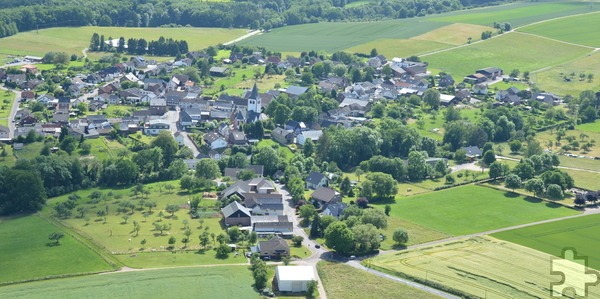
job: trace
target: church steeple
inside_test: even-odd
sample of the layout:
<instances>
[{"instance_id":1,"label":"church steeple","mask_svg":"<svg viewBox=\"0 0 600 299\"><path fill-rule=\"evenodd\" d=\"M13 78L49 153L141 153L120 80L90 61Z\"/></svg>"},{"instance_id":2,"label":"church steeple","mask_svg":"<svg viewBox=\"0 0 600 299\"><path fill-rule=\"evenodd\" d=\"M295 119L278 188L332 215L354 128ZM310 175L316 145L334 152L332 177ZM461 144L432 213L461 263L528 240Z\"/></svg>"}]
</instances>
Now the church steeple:
<instances>
[{"instance_id":1,"label":"church steeple","mask_svg":"<svg viewBox=\"0 0 600 299\"><path fill-rule=\"evenodd\" d=\"M256 82L255 82L249 98L248 99L248 111L252 111L257 113L261 113L262 106L260 97L258 93L258 90Z\"/></svg>"}]
</instances>

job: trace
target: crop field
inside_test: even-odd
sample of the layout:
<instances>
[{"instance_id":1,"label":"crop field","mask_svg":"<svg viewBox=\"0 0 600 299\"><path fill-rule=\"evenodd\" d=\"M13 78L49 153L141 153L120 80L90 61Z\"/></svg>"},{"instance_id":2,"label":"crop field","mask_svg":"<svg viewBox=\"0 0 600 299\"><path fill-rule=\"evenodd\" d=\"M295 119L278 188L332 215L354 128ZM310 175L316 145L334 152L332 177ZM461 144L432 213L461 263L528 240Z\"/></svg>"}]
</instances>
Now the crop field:
<instances>
[{"instance_id":1,"label":"crop field","mask_svg":"<svg viewBox=\"0 0 600 299\"><path fill-rule=\"evenodd\" d=\"M373 22L333 23L327 23L307 24L290 26L274 29L270 32L248 38L238 43L240 45L261 46L274 51L293 52L316 50L329 52L340 51L380 39L405 39L420 35L443 26L447 24L440 22L428 22L421 19L404 19L400 20L393 20Z\"/></svg>"},{"instance_id":2,"label":"crop field","mask_svg":"<svg viewBox=\"0 0 600 299\"><path fill-rule=\"evenodd\" d=\"M561 277L550 274L552 256L526 247L486 237L478 237L444 244L436 246L380 256L367 261L367 265L401 276L406 275L448 286L482 298L546 298L550 296L551 283L560 281ZM600 298L600 286L589 287L588 298Z\"/></svg>"},{"instance_id":3,"label":"crop field","mask_svg":"<svg viewBox=\"0 0 600 299\"><path fill-rule=\"evenodd\" d=\"M245 266L229 267L196 267L173 269L167 269L147 271L139 271L80 277L57 280L52 280L29 283L25 286L21 285L15 285L0 287L0 297L5 298L138 298L225 298L256 299L258 295L251 286L253 282L250 272Z\"/></svg>"},{"instance_id":4,"label":"crop field","mask_svg":"<svg viewBox=\"0 0 600 299\"><path fill-rule=\"evenodd\" d=\"M548 219L578 214L579 212L554 204L544 203L538 200L523 197L485 187L473 185L467 185L437 192L418 195L403 199L397 199L392 205L391 216L404 220L415 223L427 228L451 235L462 235L516 225Z\"/></svg>"},{"instance_id":5,"label":"crop field","mask_svg":"<svg viewBox=\"0 0 600 299\"><path fill-rule=\"evenodd\" d=\"M588 256L588 266L595 269L600 269L600 252L598 248L600 245L600 236L597 232L600 227L600 214L592 215L543 224L494 234L494 237L512 242L538 250L556 256L561 256L563 248L571 247L576 249L578 255Z\"/></svg>"},{"instance_id":6,"label":"crop field","mask_svg":"<svg viewBox=\"0 0 600 299\"><path fill-rule=\"evenodd\" d=\"M396 57L404 57L426 53L451 47L451 45L429 40L403 39L391 39L385 38L372 41L346 49L347 52L369 54L372 48L377 49L378 53L389 58Z\"/></svg>"},{"instance_id":7,"label":"crop field","mask_svg":"<svg viewBox=\"0 0 600 299\"><path fill-rule=\"evenodd\" d=\"M153 40L157 39L161 36L178 40L187 40L190 50L197 50L229 41L239 37L245 34L247 30L239 29L195 28L136 28L114 27L61 27L20 33L16 35L0 39L0 48L3 54L42 56L49 51L63 51L69 54L74 54L81 55L82 50L88 47L93 33L103 34L107 40L109 37L116 38L122 37L129 38L144 38L149 40Z\"/></svg>"},{"instance_id":8,"label":"crop field","mask_svg":"<svg viewBox=\"0 0 600 299\"><path fill-rule=\"evenodd\" d=\"M467 24L458 24L458 23L442 27L421 35L411 38L415 40L432 41L452 45L462 45L468 43L469 38L472 38L472 42L479 40L482 32L488 30L493 30L493 28L486 26Z\"/></svg>"},{"instance_id":9,"label":"crop field","mask_svg":"<svg viewBox=\"0 0 600 299\"><path fill-rule=\"evenodd\" d=\"M79 273L110 271L112 267L99 256L84 245L67 234L60 241L60 246L48 246L49 241L48 234L55 232L61 232L62 230L36 215L13 218L0 218L0 266L0 284L10 282ZM0 290L0 297L11 298L2 295Z\"/></svg>"},{"instance_id":10,"label":"crop field","mask_svg":"<svg viewBox=\"0 0 600 299\"><path fill-rule=\"evenodd\" d=\"M600 13L590 13L592 14L581 15L563 18L530 25L518 30L520 31L530 33L567 42L595 47L600 47L600 37L597 33L597 28L600 28Z\"/></svg>"},{"instance_id":11,"label":"crop field","mask_svg":"<svg viewBox=\"0 0 600 299\"><path fill-rule=\"evenodd\" d=\"M594 6L591 10L588 2L580 1L563 1L559 2L520 2L513 4L495 6L477 9L453 12L440 16L433 16L427 20L454 23L465 23L492 26L494 22L502 23L503 22L510 22L513 28L549 19L578 14L587 13L593 10L598 10L598 6Z\"/></svg>"},{"instance_id":12,"label":"crop field","mask_svg":"<svg viewBox=\"0 0 600 299\"><path fill-rule=\"evenodd\" d=\"M552 40L516 32L510 32L497 37L464 47L422 56L422 60L429 62L431 67L447 72L455 76L465 76L473 73L478 69L491 66L496 66L506 70L518 69L522 71L533 71L567 62L592 52L590 48L566 44Z\"/></svg>"},{"instance_id":13,"label":"crop field","mask_svg":"<svg viewBox=\"0 0 600 299\"><path fill-rule=\"evenodd\" d=\"M413 298L417 299L422 298L440 298L429 293L387 279L383 279L375 275L360 270L344 264L322 261L317 264L317 270L325 288L327 293L327 297L333 299L351 299L374 298Z\"/></svg>"}]
</instances>

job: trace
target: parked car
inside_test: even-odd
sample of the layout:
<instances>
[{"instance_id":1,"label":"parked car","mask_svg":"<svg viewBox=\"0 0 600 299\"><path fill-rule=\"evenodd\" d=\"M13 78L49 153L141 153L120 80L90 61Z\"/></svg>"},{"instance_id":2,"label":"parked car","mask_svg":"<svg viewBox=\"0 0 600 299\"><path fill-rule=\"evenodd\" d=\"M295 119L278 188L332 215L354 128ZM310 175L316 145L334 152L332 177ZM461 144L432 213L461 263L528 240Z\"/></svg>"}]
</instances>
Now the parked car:
<instances>
[{"instance_id":1,"label":"parked car","mask_svg":"<svg viewBox=\"0 0 600 299\"><path fill-rule=\"evenodd\" d=\"M317 245L316 243L315 248L319 249L321 247L318 243Z\"/></svg>"}]
</instances>

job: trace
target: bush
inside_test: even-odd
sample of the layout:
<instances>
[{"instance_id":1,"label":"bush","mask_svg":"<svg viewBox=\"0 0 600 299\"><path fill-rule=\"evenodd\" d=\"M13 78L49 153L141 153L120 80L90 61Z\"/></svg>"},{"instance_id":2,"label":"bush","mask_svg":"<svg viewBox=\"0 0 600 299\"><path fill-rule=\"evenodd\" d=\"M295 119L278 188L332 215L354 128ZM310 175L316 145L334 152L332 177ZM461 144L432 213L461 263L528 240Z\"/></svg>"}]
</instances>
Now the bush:
<instances>
[{"instance_id":1,"label":"bush","mask_svg":"<svg viewBox=\"0 0 600 299\"><path fill-rule=\"evenodd\" d=\"M231 250L229 246L225 244L222 244L217 247L215 251L216 251L216 257L220 259L224 259L228 257Z\"/></svg>"}]
</instances>

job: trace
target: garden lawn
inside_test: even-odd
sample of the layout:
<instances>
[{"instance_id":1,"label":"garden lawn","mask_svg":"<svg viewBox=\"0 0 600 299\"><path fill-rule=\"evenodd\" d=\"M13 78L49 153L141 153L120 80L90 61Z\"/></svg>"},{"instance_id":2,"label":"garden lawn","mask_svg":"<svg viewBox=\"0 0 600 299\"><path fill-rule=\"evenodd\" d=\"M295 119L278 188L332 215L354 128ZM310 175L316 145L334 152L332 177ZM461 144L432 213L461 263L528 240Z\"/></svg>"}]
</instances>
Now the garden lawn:
<instances>
[{"instance_id":1,"label":"garden lawn","mask_svg":"<svg viewBox=\"0 0 600 299\"><path fill-rule=\"evenodd\" d=\"M453 75L462 77L473 73L478 69L494 66L507 70L518 69L522 71L533 71L567 62L583 56L593 51L589 48L572 45L517 32L509 32L497 37L463 47L428 55L423 55L421 59L428 62L431 67L444 71Z\"/></svg>"},{"instance_id":2,"label":"garden lawn","mask_svg":"<svg viewBox=\"0 0 600 299\"><path fill-rule=\"evenodd\" d=\"M224 267L192 267L176 269L167 269L147 271L118 273L106 275L98 275L29 283L25 286L19 285L0 287L0 297L5 298L104 298L112 299L116 297L131 298L221 298L254 299L259 296L251 286L253 282L250 271L244 266L226 266Z\"/></svg>"},{"instance_id":3,"label":"garden lawn","mask_svg":"<svg viewBox=\"0 0 600 299\"><path fill-rule=\"evenodd\" d=\"M538 200L516 196L493 189L474 185L468 185L397 200L392 206L391 216L406 220L437 231L451 235L462 235L485 231L527 223L548 219L578 214L579 212L555 204L545 203Z\"/></svg>"},{"instance_id":4,"label":"garden lawn","mask_svg":"<svg viewBox=\"0 0 600 299\"><path fill-rule=\"evenodd\" d=\"M257 146L258 148L263 147L270 147L274 145L278 146L278 148L279 152L283 154L285 158L285 160L289 162L293 157L294 155L292 151L291 151L289 147L281 146L280 144L273 140L269 139L264 139L259 142Z\"/></svg>"},{"instance_id":5,"label":"garden lawn","mask_svg":"<svg viewBox=\"0 0 600 299\"><path fill-rule=\"evenodd\" d=\"M409 286L386 279L380 277L363 271L344 264L328 262L329 261L321 261L317 263L317 270L327 294L327 297L333 299L351 299L374 298L439 298L431 294Z\"/></svg>"},{"instance_id":6,"label":"garden lawn","mask_svg":"<svg viewBox=\"0 0 600 299\"><path fill-rule=\"evenodd\" d=\"M86 246L67 234L60 241L60 246L46 246L50 242L48 235L54 232L63 232L63 230L36 215L30 215L13 218L0 218L0 266L0 283L37 279L52 276L59 276L80 273L100 272L113 270L109 264ZM4 288L0 287L0 298L13 298L2 294ZM19 289L27 289L20 285Z\"/></svg>"},{"instance_id":7,"label":"garden lawn","mask_svg":"<svg viewBox=\"0 0 600 299\"><path fill-rule=\"evenodd\" d=\"M138 28L116 27L90 27L66 27L43 29L35 31L23 32L16 35L0 39L0 47L5 54L42 56L49 51L62 51L71 54L82 55L82 50L89 46L90 39L93 33L103 34L107 40L109 37L116 38L123 37L127 40L129 38L144 38L148 40L158 40L159 37L172 38L176 40L187 40L190 50L199 50L209 46L230 41L247 33L245 29L195 28Z\"/></svg>"},{"instance_id":8,"label":"garden lawn","mask_svg":"<svg viewBox=\"0 0 600 299\"><path fill-rule=\"evenodd\" d=\"M433 16L428 20L453 23L465 23L492 26L495 21L499 23L506 22L511 23L512 27L522 26L528 24L541 21L565 16L590 12L589 2L573 2L562 1L560 2L519 2L511 4L459 11L441 15ZM594 6L593 10L597 10L599 6Z\"/></svg>"},{"instance_id":9,"label":"garden lawn","mask_svg":"<svg viewBox=\"0 0 600 299\"><path fill-rule=\"evenodd\" d=\"M600 252L598 249L600 246L600 235L597 233L600 228L600 215L597 214L549 223L493 234L492 236L498 238L525 246L560 257L564 248L571 247L576 249L578 255L584 256L588 256L588 266L600 270Z\"/></svg>"},{"instance_id":10,"label":"garden lawn","mask_svg":"<svg viewBox=\"0 0 600 299\"><path fill-rule=\"evenodd\" d=\"M597 33L597 28L600 28L600 14L596 12L595 13L568 17L530 25L518 30L520 31L530 33L567 42L595 47L600 47L600 37Z\"/></svg>"},{"instance_id":11,"label":"garden lawn","mask_svg":"<svg viewBox=\"0 0 600 299\"><path fill-rule=\"evenodd\" d=\"M583 131L587 131L596 133L600 133L600 121L595 121L597 122L583 124L576 126L577 129Z\"/></svg>"},{"instance_id":12,"label":"garden lawn","mask_svg":"<svg viewBox=\"0 0 600 299\"><path fill-rule=\"evenodd\" d=\"M192 251L155 252L142 252L134 254L124 254L114 255L115 258L129 267L138 269L149 268L176 267L196 265L214 265L237 264L247 263L247 260L241 252L237 256L232 253L227 258L221 259L215 258L215 250L194 250ZM197 244L198 242L198 236L193 236L192 243Z\"/></svg>"}]
</instances>

